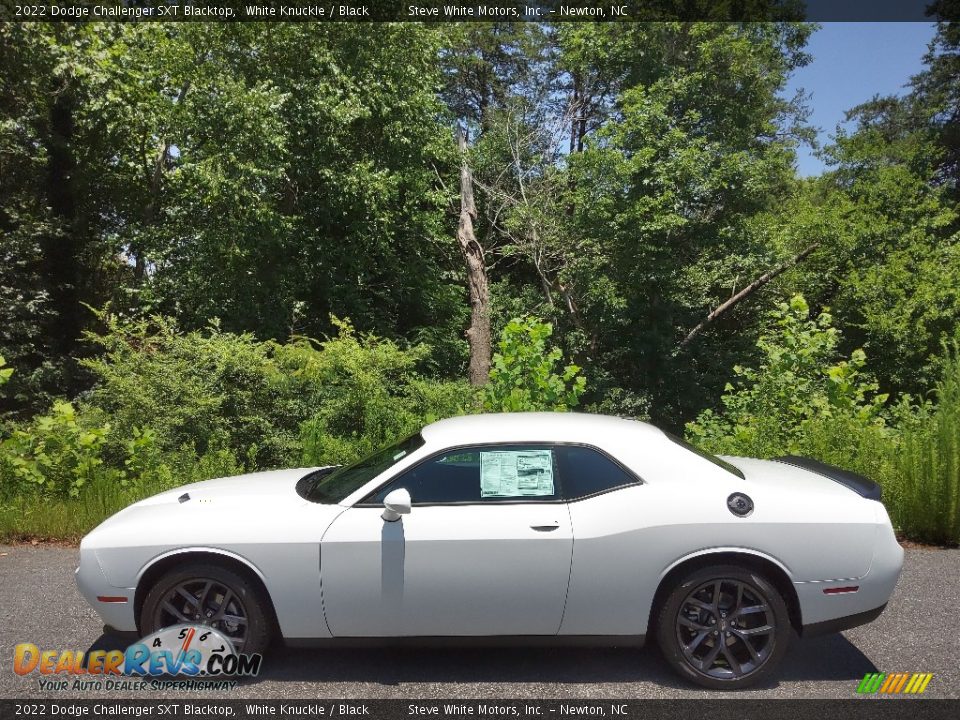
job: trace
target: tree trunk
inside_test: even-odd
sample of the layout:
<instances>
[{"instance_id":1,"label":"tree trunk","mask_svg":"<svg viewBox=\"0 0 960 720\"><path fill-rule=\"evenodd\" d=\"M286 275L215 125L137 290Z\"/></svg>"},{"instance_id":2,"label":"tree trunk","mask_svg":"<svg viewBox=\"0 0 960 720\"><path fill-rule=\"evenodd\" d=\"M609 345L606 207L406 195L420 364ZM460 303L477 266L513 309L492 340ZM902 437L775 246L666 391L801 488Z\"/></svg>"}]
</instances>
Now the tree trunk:
<instances>
[{"instance_id":1,"label":"tree trunk","mask_svg":"<svg viewBox=\"0 0 960 720\"><path fill-rule=\"evenodd\" d=\"M170 157L172 142L168 139L164 139L160 144L161 148L151 167L146 169L146 177L148 185L150 199L144 208L143 219L144 227L152 227L157 221L160 210L164 176ZM142 284L146 276L146 270L147 262L145 249L132 245L131 251L135 259L135 269L134 273L137 284ZM187 80L180 89L175 102L178 105L182 104L191 85L191 81Z\"/></svg>"},{"instance_id":2,"label":"tree trunk","mask_svg":"<svg viewBox=\"0 0 960 720\"><path fill-rule=\"evenodd\" d=\"M80 255L83 241L76 224L77 206L73 146L75 100L69 78L59 91L50 108L49 123L49 135L46 141L47 159L45 183L45 192L56 226L44 239L45 272L55 313L49 332L55 354L63 356L72 354L82 330L80 283Z\"/></svg>"},{"instance_id":3,"label":"tree trunk","mask_svg":"<svg viewBox=\"0 0 960 720\"><path fill-rule=\"evenodd\" d=\"M457 139L461 156L460 179L460 210L457 234L457 240L465 259L466 264L471 315L470 325L466 333L470 348L468 376L470 383L475 386L484 385L488 380L491 361L491 337L489 307L489 286L483 249L475 237L474 224L477 214L473 191L473 176L466 157L467 143L466 129L462 126L457 127Z\"/></svg>"}]
</instances>

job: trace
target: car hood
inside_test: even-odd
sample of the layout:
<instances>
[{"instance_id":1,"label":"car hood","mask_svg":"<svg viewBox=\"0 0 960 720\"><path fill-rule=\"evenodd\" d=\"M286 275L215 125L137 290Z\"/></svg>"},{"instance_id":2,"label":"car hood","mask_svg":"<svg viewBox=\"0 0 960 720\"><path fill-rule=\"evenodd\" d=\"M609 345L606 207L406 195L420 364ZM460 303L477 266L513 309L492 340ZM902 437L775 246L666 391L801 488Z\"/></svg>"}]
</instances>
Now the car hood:
<instances>
[{"instance_id":1,"label":"car hood","mask_svg":"<svg viewBox=\"0 0 960 720\"><path fill-rule=\"evenodd\" d=\"M195 546L224 547L252 542L317 542L328 524L343 510L343 506L317 504L304 499L296 491L297 482L315 469L303 468L256 473L189 484L147 498L131 505L107 519L84 538L80 547L103 549L150 545L158 548Z\"/></svg>"},{"instance_id":2,"label":"car hood","mask_svg":"<svg viewBox=\"0 0 960 720\"><path fill-rule=\"evenodd\" d=\"M295 492L296 483L306 475L319 468L301 468L261 472L209 480L189 484L158 494L136 503L133 507L155 505L171 502L185 502L239 499L249 500L252 496L269 499L286 497Z\"/></svg>"}]
</instances>

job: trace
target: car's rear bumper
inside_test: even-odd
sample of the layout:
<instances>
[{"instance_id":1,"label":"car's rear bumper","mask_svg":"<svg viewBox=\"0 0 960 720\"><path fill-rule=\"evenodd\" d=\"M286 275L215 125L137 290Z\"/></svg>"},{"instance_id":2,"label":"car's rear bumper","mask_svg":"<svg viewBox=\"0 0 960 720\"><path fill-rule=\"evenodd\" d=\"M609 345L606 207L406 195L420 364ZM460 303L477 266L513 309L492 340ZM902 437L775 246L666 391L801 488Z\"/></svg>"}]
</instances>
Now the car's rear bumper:
<instances>
[{"instance_id":1,"label":"car's rear bumper","mask_svg":"<svg viewBox=\"0 0 960 720\"><path fill-rule=\"evenodd\" d=\"M801 635L806 638L819 636L839 632L869 623L877 619L886 607L885 604L876 608L855 614L805 625L802 628Z\"/></svg>"},{"instance_id":2,"label":"car's rear bumper","mask_svg":"<svg viewBox=\"0 0 960 720\"><path fill-rule=\"evenodd\" d=\"M823 581L793 583L800 604L803 635L818 634L843 630L870 622L880 615L894 591L902 570L904 551L897 541L884 509L877 503L879 521L876 527L875 549L868 572L861 577Z\"/></svg>"}]
</instances>

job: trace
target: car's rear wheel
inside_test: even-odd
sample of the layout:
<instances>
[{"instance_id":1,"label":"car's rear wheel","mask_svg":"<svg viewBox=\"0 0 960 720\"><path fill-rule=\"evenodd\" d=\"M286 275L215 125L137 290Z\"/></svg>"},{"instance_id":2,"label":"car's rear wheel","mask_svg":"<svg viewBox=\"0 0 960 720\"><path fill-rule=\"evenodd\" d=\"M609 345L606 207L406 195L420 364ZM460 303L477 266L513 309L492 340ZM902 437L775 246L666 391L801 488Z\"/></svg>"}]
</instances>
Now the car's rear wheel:
<instances>
[{"instance_id":1,"label":"car's rear wheel","mask_svg":"<svg viewBox=\"0 0 960 720\"><path fill-rule=\"evenodd\" d=\"M656 629L659 645L666 659L685 678L711 689L736 689L759 683L773 672L785 652L791 633L787 605L774 585L760 573L736 566L717 566L693 570L678 580L661 604Z\"/></svg>"},{"instance_id":2,"label":"car's rear wheel","mask_svg":"<svg viewBox=\"0 0 960 720\"><path fill-rule=\"evenodd\" d=\"M212 627L218 630L231 640L236 651L244 653L263 653L271 641L272 628L268 606L259 589L245 577L229 569L210 563L193 563L164 574L148 593L141 611L141 631L146 635L166 627L185 623Z\"/></svg>"}]
</instances>

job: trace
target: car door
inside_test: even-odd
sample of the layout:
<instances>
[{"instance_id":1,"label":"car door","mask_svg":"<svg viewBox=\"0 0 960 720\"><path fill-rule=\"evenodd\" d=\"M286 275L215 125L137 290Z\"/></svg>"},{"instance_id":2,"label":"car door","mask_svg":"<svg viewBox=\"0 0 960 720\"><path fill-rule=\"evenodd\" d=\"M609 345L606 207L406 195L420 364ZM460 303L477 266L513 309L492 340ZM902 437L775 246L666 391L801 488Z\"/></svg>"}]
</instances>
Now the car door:
<instances>
[{"instance_id":1,"label":"car door","mask_svg":"<svg viewBox=\"0 0 960 720\"><path fill-rule=\"evenodd\" d=\"M556 635L563 617L573 544L568 508L561 498L554 449L542 444L459 448L445 451L417 464L338 517L324 535L321 546L321 575L324 613L332 636L447 636ZM393 523L381 519L383 497L396 488L407 488L412 498L411 512Z\"/></svg>"}]
</instances>

